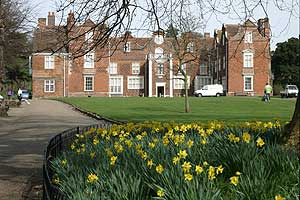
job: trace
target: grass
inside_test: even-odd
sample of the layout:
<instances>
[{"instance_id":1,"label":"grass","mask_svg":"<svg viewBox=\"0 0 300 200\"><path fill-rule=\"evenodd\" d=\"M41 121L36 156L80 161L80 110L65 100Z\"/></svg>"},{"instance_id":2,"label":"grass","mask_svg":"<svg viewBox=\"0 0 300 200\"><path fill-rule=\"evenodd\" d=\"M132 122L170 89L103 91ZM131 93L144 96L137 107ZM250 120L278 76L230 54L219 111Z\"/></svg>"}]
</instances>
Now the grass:
<instances>
[{"instance_id":1,"label":"grass","mask_svg":"<svg viewBox=\"0 0 300 200\"><path fill-rule=\"evenodd\" d=\"M72 104L82 109L96 113L101 116L115 120L124 121L140 122L147 120L164 121L187 122L202 121L202 122L215 120L231 122L244 121L250 121L254 120L267 121L277 119L284 121L288 121L291 119L294 109L296 99L288 99L272 98L270 103L261 102L261 98L255 97L225 97L217 98L213 97L203 98L190 97L190 103L191 113L184 113L184 98L154 98L132 97L99 98L95 97L89 98L84 97L78 98L73 97L71 98L60 98L59 100Z\"/></svg>"}]
</instances>

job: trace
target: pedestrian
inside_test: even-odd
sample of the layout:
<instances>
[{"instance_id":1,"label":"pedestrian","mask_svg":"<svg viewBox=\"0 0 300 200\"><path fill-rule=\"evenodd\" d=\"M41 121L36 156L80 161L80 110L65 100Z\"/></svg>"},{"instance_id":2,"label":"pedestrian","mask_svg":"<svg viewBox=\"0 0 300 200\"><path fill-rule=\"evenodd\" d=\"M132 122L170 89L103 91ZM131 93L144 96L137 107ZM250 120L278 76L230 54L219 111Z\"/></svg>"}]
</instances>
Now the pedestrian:
<instances>
[{"instance_id":1,"label":"pedestrian","mask_svg":"<svg viewBox=\"0 0 300 200\"><path fill-rule=\"evenodd\" d=\"M264 89L265 97L265 102L270 102L270 95L272 91L272 86L267 83L266 84Z\"/></svg>"},{"instance_id":2,"label":"pedestrian","mask_svg":"<svg viewBox=\"0 0 300 200\"><path fill-rule=\"evenodd\" d=\"M13 91L10 87L10 89L8 89L7 94L9 101L13 95Z\"/></svg>"},{"instance_id":3,"label":"pedestrian","mask_svg":"<svg viewBox=\"0 0 300 200\"><path fill-rule=\"evenodd\" d=\"M22 98L22 90L19 88L17 93L19 101L21 102Z\"/></svg>"}]
</instances>

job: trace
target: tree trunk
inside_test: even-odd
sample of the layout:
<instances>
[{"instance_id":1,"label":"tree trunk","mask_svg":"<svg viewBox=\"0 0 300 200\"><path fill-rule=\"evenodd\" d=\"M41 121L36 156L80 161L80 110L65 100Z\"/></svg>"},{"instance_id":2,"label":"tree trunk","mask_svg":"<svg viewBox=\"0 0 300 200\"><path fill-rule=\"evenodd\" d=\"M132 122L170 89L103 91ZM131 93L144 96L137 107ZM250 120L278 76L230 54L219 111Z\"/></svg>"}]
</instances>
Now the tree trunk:
<instances>
[{"instance_id":1,"label":"tree trunk","mask_svg":"<svg viewBox=\"0 0 300 200\"><path fill-rule=\"evenodd\" d=\"M295 107L294 113L292 119L284 128L284 136L286 144L289 148L289 146L293 146L297 148L299 154L300 152L300 144L299 125L299 112L300 106L299 108L300 101L300 97L299 99L300 92L298 92L298 95Z\"/></svg>"},{"instance_id":2,"label":"tree trunk","mask_svg":"<svg viewBox=\"0 0 300 200\"><path fill-rule=\"evenodd\" d=\"M185 112L188 113L190 112L190 108L188 96L188 85L187 87L188 80L187 82L187 77L185 77L184 82L185 96Z\"/></svg>"}]
</instances>

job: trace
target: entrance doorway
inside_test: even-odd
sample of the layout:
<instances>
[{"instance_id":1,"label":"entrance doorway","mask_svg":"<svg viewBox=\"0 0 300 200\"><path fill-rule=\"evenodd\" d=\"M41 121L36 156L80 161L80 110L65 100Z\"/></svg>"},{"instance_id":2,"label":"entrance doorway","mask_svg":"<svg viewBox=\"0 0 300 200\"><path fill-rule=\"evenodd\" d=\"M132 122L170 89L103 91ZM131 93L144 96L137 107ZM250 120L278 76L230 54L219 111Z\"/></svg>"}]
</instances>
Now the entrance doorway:
<instances>
[{"instance_id":1,"label":"entrance doorway","mask_svg":"<svg viewBox=\"0 0 300 200\"><path fill-rule=\"evenodd\" d=\"M164 86L157 86L157 97L164 97L165 93L164 95Z\"/></svg>"}]
</instances>

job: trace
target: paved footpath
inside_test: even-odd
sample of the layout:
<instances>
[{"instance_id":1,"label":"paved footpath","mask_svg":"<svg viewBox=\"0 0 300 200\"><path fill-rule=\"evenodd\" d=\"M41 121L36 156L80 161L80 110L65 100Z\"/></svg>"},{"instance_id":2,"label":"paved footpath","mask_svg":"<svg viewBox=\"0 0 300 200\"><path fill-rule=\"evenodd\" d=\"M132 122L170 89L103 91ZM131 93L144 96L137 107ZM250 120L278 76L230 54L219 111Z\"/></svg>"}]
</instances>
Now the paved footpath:
<instances>
[{"instance_id":1,"label":"paved footpath","mask_svg":"<svg viewBox=\"0 0 300 200\"><path fill-rule=\"evenodd\" d=\"M20 108L14 108L10 109L7 118L0 118L0 200L10 200L23 199L22 194L26 188L26 185L33 176L42 177L41 170L44 150L51 137L64 130L80 125L96 124L97 121L73 110L71 106L56 101L48 100L33 100L29 104L23 103Z\"/></svg>"}]
</instances>

